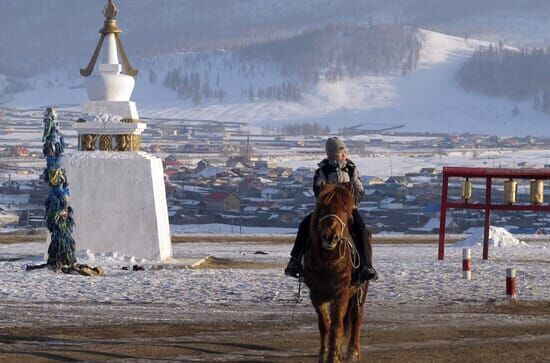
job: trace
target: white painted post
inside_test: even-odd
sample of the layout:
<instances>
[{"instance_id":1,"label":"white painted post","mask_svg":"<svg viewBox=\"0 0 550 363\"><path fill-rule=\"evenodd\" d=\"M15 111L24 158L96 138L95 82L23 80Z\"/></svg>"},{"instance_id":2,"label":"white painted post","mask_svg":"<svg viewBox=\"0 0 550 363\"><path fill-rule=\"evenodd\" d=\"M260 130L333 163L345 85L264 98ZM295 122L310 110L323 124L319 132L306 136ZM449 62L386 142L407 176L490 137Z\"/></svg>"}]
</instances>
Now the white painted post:
<instances>
[{"instance_id":1,"label":"white painted post","mask_svg":"<svg viewBox=\"0 0 550 363\"><path fill-rule=\"evenodd\" d=\"M463 248L462 255L463 255L462 264L463 275L463 279L470 280L471 280L471 250L468 248Z\"/></svg>"},{"instance_id":2,"label":"white painted post","mask_svg":"<svg viewBox=\"0 0 550 363\"><path fill-rule=\"evenodd\" d=\"M507 268L506 271L506 294L507 298L511 300L515 300L516 298L516 270L512 268Z\"/></svg>"}]
</instances>

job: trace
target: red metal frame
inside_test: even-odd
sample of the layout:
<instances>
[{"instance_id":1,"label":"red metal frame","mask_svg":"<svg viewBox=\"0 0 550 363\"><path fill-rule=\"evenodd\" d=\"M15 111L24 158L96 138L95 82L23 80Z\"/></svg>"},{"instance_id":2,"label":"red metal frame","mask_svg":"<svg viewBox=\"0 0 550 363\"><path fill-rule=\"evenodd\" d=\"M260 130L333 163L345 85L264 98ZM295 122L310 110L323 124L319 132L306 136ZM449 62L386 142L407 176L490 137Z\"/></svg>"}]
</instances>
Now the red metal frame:
<instances>
[{"instance_id":1,"label":"red metal frame","mask_svg":"<svg viewBox=\"0 0 550 363\"><path fill-rule=\"evenodd\" d=\"M488 259L488 245L491 210L541 211L550 212L550 205L543 205L519 204L515 205L501 204L495 204L491 203L491 191L493 179L507 179L511 178L518 179L550 179L550 170L544 169L519 169L485 168L450 167L443 167L442 193L440 219L438 259L443 261L445 249L446 215L447 209L481 209L485 210L484 234L483 253L483 259ZM448 182L450 177L486 178L486 182L485 203L471 203L448 201Z\"/></svg>"}]
</instances>

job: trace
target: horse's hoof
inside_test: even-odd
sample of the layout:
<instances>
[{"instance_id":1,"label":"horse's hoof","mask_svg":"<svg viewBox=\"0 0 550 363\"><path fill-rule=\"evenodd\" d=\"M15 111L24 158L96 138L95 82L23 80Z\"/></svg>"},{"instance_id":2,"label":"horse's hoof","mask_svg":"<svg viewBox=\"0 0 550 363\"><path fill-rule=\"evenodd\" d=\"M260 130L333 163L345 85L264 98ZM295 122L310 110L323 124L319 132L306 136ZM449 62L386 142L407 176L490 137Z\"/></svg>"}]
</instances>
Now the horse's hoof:
<instances>
[{"instance_id":1,"label":"horse's hoof","mask_svg":"<svg viewBox=\"0 0 550 363\"><path fill-rule=\"evenodd\" d=\"M327 363L343 363L343 361L342 357L334 356L330 355L327 360Z\"/></svg>"},{"instance_id":2,"label":"horse's hoof","mask_svg":"<svg viewBox=\"0 0 550 363\"><path fill-rule=\"evenodd\" d=\"M360 359L360 353L357 351L353 351L348 354L348 361L351 362L358 362Z\"/></svg>"},{"instance_id":3,"label":"horse's hoof","mask_svg":"<svg viewBox=\"0 0 550 363\"><path fill-rule=\"evenodd\" d=\"M326 350L320 350L319 352L318 359L318 363L324 363L326 361L325 358L326 357L328 353L328 349L324 349Z\"/></svg>"}]
</instances>

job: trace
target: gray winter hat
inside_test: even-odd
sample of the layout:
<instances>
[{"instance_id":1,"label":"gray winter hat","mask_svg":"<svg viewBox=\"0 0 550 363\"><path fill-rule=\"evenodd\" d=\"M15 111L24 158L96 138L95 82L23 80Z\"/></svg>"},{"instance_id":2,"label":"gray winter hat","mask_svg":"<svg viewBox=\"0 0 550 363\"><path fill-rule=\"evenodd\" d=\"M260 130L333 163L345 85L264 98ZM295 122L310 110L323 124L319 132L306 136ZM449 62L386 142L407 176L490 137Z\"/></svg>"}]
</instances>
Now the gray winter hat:
<instances>
[{"instance_id":1,"label":"gray winter hat","mask_svg":"<svg viewBox=\"0 0 550 363\"><path fill-rule=\"evenodd\" d=\"M347 151L347 148L345 144L342 140L337 137L331 137L327 139L325 146L326 153L329 158L335 157L340 151L345 150Z\"/></svg>"}]
</instances>

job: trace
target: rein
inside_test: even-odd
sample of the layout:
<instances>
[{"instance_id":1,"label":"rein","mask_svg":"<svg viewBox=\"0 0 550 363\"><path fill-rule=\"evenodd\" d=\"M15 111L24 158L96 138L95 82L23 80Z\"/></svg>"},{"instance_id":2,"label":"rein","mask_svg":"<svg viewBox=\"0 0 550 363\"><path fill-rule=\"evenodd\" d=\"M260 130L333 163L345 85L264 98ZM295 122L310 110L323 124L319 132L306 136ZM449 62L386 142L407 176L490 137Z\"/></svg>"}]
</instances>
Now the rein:
<instances>
[{"instance_id":1,"label":"rein","mask_svg":"<svg viewBox=\"0 0 550 363\"><path fill-rule=\"evenodd\" d=\"M351 262L353 269L355 269L359 268L360 264L360 259L359 254L355 246L354 242L350 239L349 238L345 240L344 248L347 244L351 252ZM344 256L343 255L342 248L340 248L340 258L341 260Z\"/></svg>"}]
</instances>

